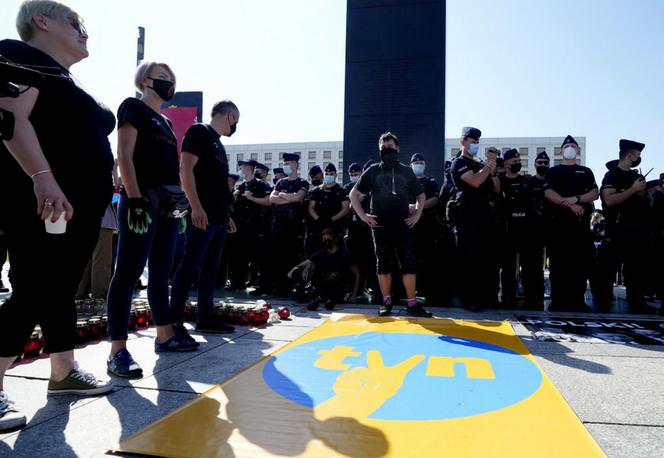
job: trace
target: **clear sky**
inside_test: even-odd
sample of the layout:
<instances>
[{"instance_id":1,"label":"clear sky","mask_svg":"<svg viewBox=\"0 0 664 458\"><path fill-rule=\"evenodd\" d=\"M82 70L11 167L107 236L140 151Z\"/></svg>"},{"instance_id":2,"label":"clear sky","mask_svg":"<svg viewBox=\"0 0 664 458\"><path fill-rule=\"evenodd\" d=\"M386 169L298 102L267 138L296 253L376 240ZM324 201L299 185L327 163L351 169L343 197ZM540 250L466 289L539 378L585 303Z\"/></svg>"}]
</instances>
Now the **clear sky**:
<instances>
[{"instance_id":1,"label":"clear sky","mask_svg":"<svg viewBox=\"0 0 664 458\"><path fill-rule=\"evenodd\" d=\"M664 171L664 34L661 29L664 16L664 0L447 0L447 44L446 137L456 137L464 124L480 127L486 136L563 136L569 133L587 137L587 161L601 180L605 162L617 156L618 138L629 138L647 143L643 156L643 171L656 167L649 179ZM226 144L342 140L343 134L345 26L345 0L141 0L68 0L68 4L84 18L90 34L90 57L71 69L89 91L114 110L132 91L138 25L146 27L146 59L168 61L178 77L178 90L203 90L206 118L213 101L229 97L240 106L241 118L237 133ZM17 38L14 21L20 0L2 0L0 38Z\"/></svg>"}]
</instances>

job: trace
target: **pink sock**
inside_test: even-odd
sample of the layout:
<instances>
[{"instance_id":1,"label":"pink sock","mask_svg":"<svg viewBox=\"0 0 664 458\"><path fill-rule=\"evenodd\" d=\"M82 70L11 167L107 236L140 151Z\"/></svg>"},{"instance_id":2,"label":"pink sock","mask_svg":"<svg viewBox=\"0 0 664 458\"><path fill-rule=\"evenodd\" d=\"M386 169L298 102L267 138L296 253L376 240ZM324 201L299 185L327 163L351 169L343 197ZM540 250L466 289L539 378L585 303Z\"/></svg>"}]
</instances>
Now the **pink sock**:
<instances>
[{"instance_id":1,"label":"pink sock","mask_svg":"<svg viewBox=\"0 0 664 458\"><path fill-rule=\"evenodd\" d=\"M386 305L390 305L392 304L391 295L384 295L383 298L383 304Z\"/></svg>"},{"instance_id":2,"label":"pink sock","mask_svg":"<svg viewBox=\"0 0 664 458\"><path fill-rule=\"evenodd\" d=\"M410 307L408 308L417 306L417 302L416 298L412 298L414 299L408 299L407 302L407 306Z\"/></svg>"}]
</instances>

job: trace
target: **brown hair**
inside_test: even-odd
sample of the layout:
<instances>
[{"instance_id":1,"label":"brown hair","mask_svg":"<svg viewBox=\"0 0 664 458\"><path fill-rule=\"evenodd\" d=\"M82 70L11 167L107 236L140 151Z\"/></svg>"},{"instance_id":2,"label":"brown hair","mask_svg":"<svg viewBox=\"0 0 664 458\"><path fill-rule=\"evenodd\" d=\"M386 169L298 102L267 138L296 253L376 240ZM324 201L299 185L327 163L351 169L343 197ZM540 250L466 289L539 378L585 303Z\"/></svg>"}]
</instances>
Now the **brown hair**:
<instances>
[{"instance_id":1,"label":"brown hair","mask_svg":"<svg viewBox=\"0 0 664 458\"><path fill-rule=\"evenodd\" d=\"M379 146L389 140L393 140L396 146L399 146L399 142L397 136L389 131L384 133L379 137Z\"/></svg>"}]
</instances>

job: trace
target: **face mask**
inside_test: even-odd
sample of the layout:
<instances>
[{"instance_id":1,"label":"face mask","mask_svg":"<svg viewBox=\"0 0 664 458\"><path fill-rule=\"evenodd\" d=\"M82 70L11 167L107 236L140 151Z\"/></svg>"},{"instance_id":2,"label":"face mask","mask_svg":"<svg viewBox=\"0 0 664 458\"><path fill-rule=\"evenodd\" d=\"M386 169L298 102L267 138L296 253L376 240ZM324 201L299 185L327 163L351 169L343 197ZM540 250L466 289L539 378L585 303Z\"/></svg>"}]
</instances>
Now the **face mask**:
<instances>
[{"instance_id":1,"label":"face mask","mask_svg":"<svg viewBox=\"0 0 664 458\"><path fill-rule=\"evenodd\" d=\"M537 174L542 175L546 175L547 171L548 173L549 167L547 166L536 166L536 168Z\"/></svg>"},{"instance_id":2,"label":"face mask","mask_svg":"<svg viewBox=\"0 0 664 458\"><path fill-rule=\"evenodd\" d=\"M318 186L322 184L323 182L322 180L318 179L313 179L312 177L311 182L313 186Z\"/></svg>"},{"instance_id":3,"label":"face mask","mask_svg":"<svg viewBox=\"0 0 664 458\"><path fill-rule=\"evenodd\" d=\"M471 144L469 148L469 152L472 156L476 156L479 152L480 147L478 143L474 144Z\"/></svg>"},{"instance_id":4,"label":"face mask","mask_svg":"<svg viewBox=\"0 0 664 458\"><path fill-rule=\"evenodd\" d=\"M238 174L240 179L241 180L245 180L246 177L246 173L242 170L240 170Z\"/></svg>"},{"instance_id":5,"label":"face mask","mask_svg":"<svg viewBox=\"0 0 664 458\"><path fill-rule=\"evenodd\" d=\"M285 174L288 176L292 173L292 167L289 165L284 165L283 169Z\"/></svg>"},{"instance_id":6,"label":"face mask","mask_svg":"<svg viewBox=\"0 0 664 458\"><path fill-rule=\"evenodd\" d=\"M637 160L633 161L632 162L632 168L637 167L640 165L641 161L641 157L637 158Z\"/></svg>"},{"instance_id":7,"label":"face mask","mask_svg":"<svg viewBox=\"0 0 664 458\"><path fill-rule=\"evenodd\" d=\"M278 181L278 180L277 178L273 178L273 180L272 180L274 185L276 185Z\"/></svg>"},{"instance_id":8,"label":"face mask","mask_svg":"<svg viewBox=\"0 0 664 458\"><path fill-rule=\"evenodd\" d=\"M332 175L325 175L324 178L324 184L326 185L330 185L334 183L336 179L336 177Z\"/></svg>"},{"instance_id":9,"label":"face mask","mask_svg":"<svg viewBox=\"0 0 664 458\"><path fill-rule=\"evenodd\" d=\"M326 249L330 249L334 248L335 244L335 243L334 239L327 239L323 241L323 243Z\"/></svg>"},{"instance_id":10,"label":"face mask","mask_svg":"<svg viewBox=\"0 0 664 458\"><path fill-rule=\"evenodd\" d=\"M153 84L151 88L162 100L167 101L171 100L174 94L174 84L173 82L161 79L156 79L147 77L152 80Z\"/></svg>"},{"instance_id":11,"label":"face mask","mask_svg":"<svg viewBox=\"0 0 664 458\"><path fill-rule=\"evenodd\" d=\"M389 148L384 148L380 150L381 159L384 164L389 167L395 167L398 163L398 153L395 149Z\"/></svg>"},{"instance_id":12,"label":"face mask","mask_svg":"<svg viewBox=\"0 0 664 458\"><path fill-rule=\"evenodd\" d=\"M230 129L230 131L227 136L230 137L236 132L237 124L237 122L231 125L229 123Z\"/></svg>"},{"instance_id":13,"label":"face mask","mask_svg":"<svg viewBox=\"0 0 664 458\"><path fill-rule=\"evenodd\" d=\"M521 170L522 166L522 164L520 163L515 163L517 164L512 164L510 167L511 172L513 173L517 173Z\"/></svg>"},{"instance_id":14,"label":"face mask","mask_svg":"<svg viewBox=\"0 0 664 458\"><path fill-rule=\"evenodd\" d=\"M351 175L350 180L353 183L357 183L359 181L360 177L361 176L352 176Z\"/></svg>"},{"instance_id":15,"label":"face mask","mask_svg":"<svg viewBox=\"0 0 664 458\"><path fill-rule=\"evenodd\" d=\"M575 159L577 154L576 150L574 147L568 146L563 151L563 158L568 160Z\"/></svg>"},{"instance_id":16,"label":"face mask","mask_svg":"<svg viewBox=\"0 0 664 458\"><path fill-rule=\"evenodd\" d=\"M256 171L258 172L255 172L255 177L260 180L261 180L265 177L264 176L263 174L264 173Z\"/></svg>"},{"instance_id":17,"label":"face mask","mask_svg":"<svg viewBox=\"0 0 664 458\"><path fill-rule=\"evenodd\" d=\"M414 174L419 176L424 174L425 168L425 164L412 164L411 166L414 173Z\"/></svg>"}]
</instances>

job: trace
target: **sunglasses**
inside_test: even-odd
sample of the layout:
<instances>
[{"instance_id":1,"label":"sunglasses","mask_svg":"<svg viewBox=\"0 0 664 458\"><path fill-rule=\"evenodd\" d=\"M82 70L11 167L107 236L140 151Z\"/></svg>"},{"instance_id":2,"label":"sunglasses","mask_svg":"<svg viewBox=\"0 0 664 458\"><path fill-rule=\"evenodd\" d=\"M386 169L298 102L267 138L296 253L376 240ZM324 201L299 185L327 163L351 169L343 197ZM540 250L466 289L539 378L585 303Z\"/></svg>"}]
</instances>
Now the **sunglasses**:
<instances>
[{"instance_id":1,"label":"sunglasses","mask_svg":"<svg viewBox=\"0 0 664 458\"><path fill-rule=\"evenodd\" d=\"M88 36L87 30L85 27L78 19L74 18L69 18L68 20L71 26L82 36Z\"/></svg>"}]
</instances>

